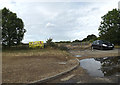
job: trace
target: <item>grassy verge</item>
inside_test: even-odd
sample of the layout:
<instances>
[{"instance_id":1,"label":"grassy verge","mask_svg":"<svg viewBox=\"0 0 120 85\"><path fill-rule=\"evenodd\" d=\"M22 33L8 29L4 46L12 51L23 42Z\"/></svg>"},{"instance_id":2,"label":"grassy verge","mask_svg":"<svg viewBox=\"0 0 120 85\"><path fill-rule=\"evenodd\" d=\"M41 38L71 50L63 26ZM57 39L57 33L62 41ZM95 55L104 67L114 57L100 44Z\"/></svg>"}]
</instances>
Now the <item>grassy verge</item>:
<instances>
[{"instance_id":1,"label":"grassy verge","mask_svg":"<svg viewBox=\"0 0 120 85\"><path fill-rule=\"evenodd\" d=\"M30 56L28 57L33 56L37 56L45 58L48 57L52 57L56 58L63 59L67 57L68 59L73 57L68 53L68 52L57 49L49 48L46 48L42 49L30 49L24 50L26 49L22 50L14 50L16 49L12 50L3 50L2 52L3 60L6 56L7 58L10 57L21 57Z\"/></svg>"},{"instance_id":2,"label":"grassy verge","mask_svg":"<svg viewBox=\"0 0 120 85\"><path fill-rule=\"evenodd\" d=\"M115 46L115 48L120 48L120 46L116 45L118 46Z\"/></svg>"}]
</instances>

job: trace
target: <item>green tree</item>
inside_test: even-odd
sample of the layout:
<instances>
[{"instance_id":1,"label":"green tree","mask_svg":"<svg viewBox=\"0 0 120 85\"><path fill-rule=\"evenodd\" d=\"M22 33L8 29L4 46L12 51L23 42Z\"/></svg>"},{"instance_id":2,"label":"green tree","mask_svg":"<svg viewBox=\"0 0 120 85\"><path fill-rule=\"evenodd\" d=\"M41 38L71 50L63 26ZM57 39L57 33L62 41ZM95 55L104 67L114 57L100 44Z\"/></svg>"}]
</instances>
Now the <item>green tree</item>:
<instances>
[{"instance_id":1,"label":"green tree","mask_svg":"<svg viewBox=\"0 0 120 85\"><path fill-rule=\"evenodd\" d=\"M87 38L85 38L81 41L88 41L92 40L93 41L97 39L97 36L93 34L89 35L88 34Z\"/></svg>"},{"instance_id":2,"label":"green tree","mask_svg":"<svg viewBox=\"0 0 120 85\"><path fill-rule=\"evenodd\" d=\"M9 9L5 8L4 8L0 11L2 11L2 26L0 28L2 31L2 45L5 46L9 46L10 47L14 45L19 45L21 42L24 36L24 34L26 31L24 28L24 24L22 20L23 19L18 18L16 14L16 13L11 12Z\"/></svg>"},{"instance_id":3,"label":"green tree","mask_svg":"<svg viewBox=\"0 0 120 85\"><path fill-rule=\"evenodd\" d=\"M55 45L55 44L52 40L54 39L50 38L48 40L47 38L46 45L46 46L50 47L54 47Z\"/></svg>"},{"instance_id":4,"label":"green tree","mask_svg":"<svg viewBox=\"0 0 120 85\"><path fill-rule=\"evenodd\" d=\"M106 40L111 42L115 44L120 44L120 24L119 11L116 9L111 10L113 11L108 11L108 13L101 17L102 19L101 23L98 30L99 30L99 33L100 39Z\"/></svg>"},{"instance_id":5,"label":"green tree","mask_svg":"<svg viewBox=\"0 0 120 85\"><path fill-rule=\"evenodd\" d=\"M72 42L81 42L83 41L77 39Z\"/></svg>"}]
</instances>

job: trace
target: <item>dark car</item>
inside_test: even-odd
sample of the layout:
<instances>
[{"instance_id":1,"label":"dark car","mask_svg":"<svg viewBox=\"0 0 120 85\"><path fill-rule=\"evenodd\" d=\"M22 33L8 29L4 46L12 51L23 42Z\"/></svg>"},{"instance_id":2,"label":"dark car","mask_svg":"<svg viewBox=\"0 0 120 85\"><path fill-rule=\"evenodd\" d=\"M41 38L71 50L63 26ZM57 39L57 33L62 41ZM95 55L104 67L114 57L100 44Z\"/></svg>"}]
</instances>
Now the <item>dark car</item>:
<instances>
[{"instance_id":1,"label":"dark car","mask_svg":"<svg viewBox=\"0 0 120 85\"><path fill-rule=\"evenodd\" d=\"M111 51L114 47L114 44L111 43L107 41L101 40L97 40L93 42L91 46L91 49L101 49L102 50L107 49L111 49Z\"/></svg>"}]
</instances>

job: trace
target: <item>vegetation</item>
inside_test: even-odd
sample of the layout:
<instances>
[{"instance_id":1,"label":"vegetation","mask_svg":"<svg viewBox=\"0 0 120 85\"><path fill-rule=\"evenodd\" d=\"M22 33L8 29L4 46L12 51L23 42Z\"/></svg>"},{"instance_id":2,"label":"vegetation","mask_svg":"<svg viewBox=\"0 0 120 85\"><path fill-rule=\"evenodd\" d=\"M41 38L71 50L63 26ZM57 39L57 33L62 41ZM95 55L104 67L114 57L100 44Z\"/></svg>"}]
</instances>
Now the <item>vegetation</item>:
<instances>
[{"instance_id":1,"label":"vegetation","mask_svg":"<svg viewBox=\"0 0 120 85\"><path fill-rule=\"evenodd\" d=\"M47 39L45 47L49 47L62 50L68 51L69 50L65 45L57 43L52 42L52 40L54 39L51 38Z\"/></svg>"},{"instance_id":2,"label":"vegetation","mask_svg":"<svg viewBox=\"0 0 120 85\"><path fill-rule=\"evenodd\" d=\"M21 42L24 36L24 34L26 31L24 28L24 24L22 20L23 19L18 18L16 14L16 13L11 12L9 9L4 8L1 10L0 11L2 11L2 26L0 28L2 31L2 45L5 47L6 46L10 47L15 45L19 45Z\"/></svg>"},{"instance_id":3,"label":"vegetation","mask_svg":"<svg viewBox=\"0 0 120 85\"><path fill-rule=\"evenodd\" d=\"M47 39L45 47L56 47L56 45L52 40L54 39L50 38L48 39Z\"/></svg>"},{"instance_id":4,"label":"vegetation","mask_svg":"<svg viewBox=\"0 0 120 85\"><path fill-rule=\"evenodd\" d=\"M61 41L59 42L54 42L57 43L71 43L71 41Z\"/></svg>"},{"instance_id":5,"label":"vegetation","mask_svg":"<svg viewBox=\"0 0 120 85\"><path fill-rule=\"evenodd\" d=\"M82 41L86 42L84 41L90 41L91 42L95 40L97 40L97 36L93 34L89 35L88 34L87 38L85 38L81 41L84 42Z\"/></svg>"},{"instance_id":6,"label":"vegetation","mask_svg":"<svg viewBox=\"0 0 120 85\"><path fill-rule=\"evenodd\" d=\"M64 45L60 45L58 48L61 50L69 51L68 50L70 49Z\"/></svg>"},{"instance_id":7,"label":"vegetation","mask_svg":"<svg viewBox=\"0 0 120 85\"><path fill-rule=\"evenodd\" d=\"M82 40L75 39L77 40L73 41L74 42L82 42Z\"/></svg>"},{"instance_id":8,"label":"vegetation","mask_svg":"<svg viewBox=\"0 0 120 85\"><path fill-rule=\"evenodd\" d=\"M44 49L39 49L23 50L7 50L2 52L2 67L3 65L2 72L3 76L2 77L2 82L5 83L20 83L25 82L23 83L28 83L45 78L46 77L54 75L63 71L64 68L64 70L65 70L69 69L67 67L72 67L71 66L71 64L74 65L72 61L69 65L69 63L68 64L66 68L66 64L65 66L60 65L59 62L69 62L70 59L71 59L75 58L71 56L68 52L59 50L60 49L46 48Z\"/></svg>"},{"instance_id":9,"label":"vegetation","mask_svg":"<svg viewBox=\"0 0 120 85\"><path fill-rule=\"evenodd\" d=\"M57 50L52 48L46 48L44 49L38 49L40 50L36 49L31 49L25 50L27 49L19 50L14 49L12 50L3 50L2 54L3 58L5 56L59 56L68 55L70 54L65 51L62 51L58 49Z\"/></svg>"},{"instance_id":10,"label":"vegetation","mask_svg":"<svg viewBox=\"0 0 120 85\"><path fill-rule=\"evenodd\" d=\"M120 45L120 24L119 11L117 9L113 9L113 10L108 12L108 13L101 17L102 19L101 23L98 30L99 30L99 33L100 39L106 40L118 45Z\"/></svg>"}]
</instances>

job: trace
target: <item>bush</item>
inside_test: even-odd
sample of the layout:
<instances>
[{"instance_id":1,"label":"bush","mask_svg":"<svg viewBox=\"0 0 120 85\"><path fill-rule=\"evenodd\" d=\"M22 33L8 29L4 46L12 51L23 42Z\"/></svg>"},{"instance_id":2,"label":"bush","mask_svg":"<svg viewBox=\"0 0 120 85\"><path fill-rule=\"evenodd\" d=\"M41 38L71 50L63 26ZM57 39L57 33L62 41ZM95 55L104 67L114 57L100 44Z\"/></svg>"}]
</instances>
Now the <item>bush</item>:
<instances>
[{"instance_id":1,"label":"bush","mask_svg":"<svg viewBox=\"0 0 120 85\"><path fill-rule=\"evenodd\" d=\"M66 46L62 45L58 47L60 48L58 49L68 51L69 50Z\"/></svg>"},{"instance_id":2,"label":"bush","mask_svg":"<svg viewBox=\"0 0 120 85\"><path fill-rule=\"evenodd\" d=\"M51 47L58 48L58 45L51 41L54 39L50 38L48 39L47 40L45 46L46 47Z\"/></svg>"},{"instance_id":3,"label":"bush","mask_svg":"<svg viewBox=\"0 0 120 85\"><path fill-rule=\"evenodd\" d=\"M50 39L47 39L45 46L46 47L54 47L52 48L63 50L68 51L69 50L66 46L62 45L58 46L58 44L57 44L53 42L52 43L52 38L48 38Z\"/></svg>"},{"instance_id":4,"label":"bush","mask_svg":"<svg viewBox=\"0 0 120 85\"><path fill-rule=\"evenodd\" d=\"M6 47L2 47L2 50L29 50L30 49L28 45L17 45L15 46L8 47L4 46Z\"/></svg>"}]
</instances>

